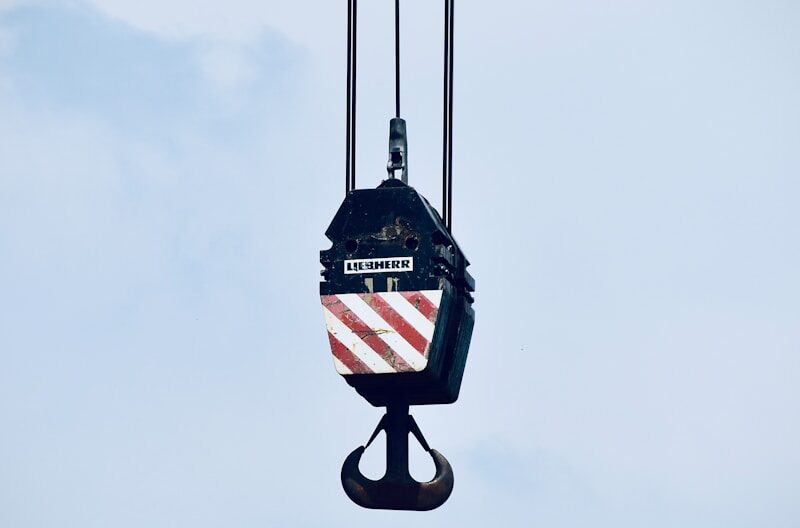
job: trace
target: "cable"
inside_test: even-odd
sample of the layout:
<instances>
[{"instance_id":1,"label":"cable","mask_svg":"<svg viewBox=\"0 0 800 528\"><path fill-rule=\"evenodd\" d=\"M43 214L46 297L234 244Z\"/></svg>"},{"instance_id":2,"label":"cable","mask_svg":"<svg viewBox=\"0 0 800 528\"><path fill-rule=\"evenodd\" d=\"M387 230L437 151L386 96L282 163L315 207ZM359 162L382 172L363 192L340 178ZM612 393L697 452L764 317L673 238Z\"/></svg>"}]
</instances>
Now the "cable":
<instances>
[{"instance_id":1,"label":"cable","mask_svg":"<svg viewBox=\"0 0 800 528\"><path fill-rule=\"evenodd\" d=\"M453 104L454 50L454 0L445 0L444 31L445 36L444 45L443 120L443 198L442 217L448 230L452 230L452 191L453 127Z\"/></svg>"},{"instance_id":2,"label":"cable","mask_svg":"<svg viewBox=\"0 0 800 528\"><path fill-rule=\"evenodd\" d=\"M401 113L401 108L400 104L401 100L401 80L400 82L401 74L400 58L401 54L400 47L400 0L395 0L395 56L396 90L396 117L400 119Z\"/></svg>"},{"instance_id":3,"label":"cable","mask_svg":"<svg viewBox=\"0 0 800 528\"><path fill-rule=\"evenodd\" d=\"M449 79L448 73L449 47L449 0L444 0L445 13L444 16L444 56L443 79L443 129L442 152L442 171L443 175L442 192L442 218L445 222L448 214L448 205L447 201L448 191L448 182L447 178L448 170L448 138L449 136L447 127L448 121L448 101L449 89L448 85Z\"/></svg>"},{"instance_id":4,"label":"cable","mask_svg":"<svg viewBox=\"0 0 800 528\"><path fill-rule=\"evenodd\" d=\"M450 18L449 22L450 26L449 34L450 42L449 49L450 53L449 68L449 112L448 133L449 131L448 146L449 150L448 155L448 214L446 226L452 232L453 185L453 125L454 103L454 34L455 0L450 0Z\"/></svg>"},{"instance_id":5,"label":"cable","mask_svg":"<svg viewBox=\"0 0 800 528\"><path fill-rule=\"evenodd\" d=\"M443 198L442 217L448 230L452 231L453 171L453 124L454 102L454 22L455 0L445 0L444 30L445 34L444 47L443 127ZM347 70L346 163L346 194L355 189L356 181L356 134L357 52L357 0L348 0ZM395 50L396 98L395 103L396 117L400 118L401 108L400 0L395 0Z\"/></svg>"},{"instance_id":6,"label":"cable","mask_svg":"<svg viewBox=\"0 0 800 528\"><path fill-rule=\"evenodd\" d=\"M356 179L356 99L357 73L357 0L348 0L348 24L347 47L347 79L346 132L346 169L345 173L346 183L346 194L355 189Z\"/></svg>"},{"instance_id":7,"label":"cable","mask_svg":"<svg viewBox=\"0 0 800 528\"><path fill-rule=\"evenodd\" d=\"M351 117L352 73L352 24L353 4L352 0L348 0L347 31L347 50L346 111L346 163L345 174L346 194L350 192L351 188L351 129Z\"/></svg>"},{"instance_id":8,"label":"cable","mask_svg":"<svg viewBox=\"0 0 800 528\"><path fill-rule=\"evenodd\" d=\"M353 83L352 90L352 114L351 118L352 122L351 173L351 190L354 190L356 186L356 128L357 122L356 118L357 86L357 0L352 0L353 4L353 31L352 35L353 45L352 61L353 59L352 74Z\"/></svg>"}]
</instances>

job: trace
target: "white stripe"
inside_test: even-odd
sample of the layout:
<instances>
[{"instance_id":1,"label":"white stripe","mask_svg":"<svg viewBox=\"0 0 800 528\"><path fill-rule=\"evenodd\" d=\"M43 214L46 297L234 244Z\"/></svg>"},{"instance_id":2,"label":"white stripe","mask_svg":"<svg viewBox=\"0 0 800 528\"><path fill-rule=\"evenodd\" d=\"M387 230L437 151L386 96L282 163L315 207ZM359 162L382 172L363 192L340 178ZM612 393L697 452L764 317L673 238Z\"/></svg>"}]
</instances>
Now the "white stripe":
<instances>
[{"instance_id":1,"label":"white stripe","mask_svg":"<svg viewBox=\"0 0 800 528\"><path fill-rule=\"evenodd\" d=\"M323 306L324 313L327 329L348 349L375 373L396 373L395 369L387 363L384 359L365 343L332 313L327 307Z\"/></svg>"},{"instance_id":2,"label":"white stripe","mask_svg":"<svg viewBox=\"0 0 800 528\"><path fill-rule=\"evenodd\" d=\"M398 355L416 371L423 371L429 361L423 356L397 332L376 312L363 300L356 294L342 294L337 297L370 328L376 332L379 338L389 345Z\"/></svg>"},{"instance_id":3,"label":"white stripe","mask_svg":"<svg viewBox=\"0 0 800 528\"><path fill-rule=\"evenodd\" d=\"M406 299L401 293L396 292L382 293L378 295L387 302L400 316L420 333L428 342L432 341L434 333L435 325L429 320Z\"/></svg>"},{"instance_id":4,"label":"white stripe","mask_svg":"<svg viewBox=\"0 0 800 528\"><path fill-rule=\"evenodd\" d=\"M437 309L440 307L442 296L443 290L423 290L419 292L426 297L429 301L435 305Z\"/></svg>"},{"instance_id":5,"label":"white stripe","mask_svg":"<svg viewBox=\"0 0 800 528\"><path fill-rule=\"evenodd\" d=\"M342 375L349 375L354 373L334 355L332 355L333 360L335 368L338 373Z\"/></svg>"}]
</instances>

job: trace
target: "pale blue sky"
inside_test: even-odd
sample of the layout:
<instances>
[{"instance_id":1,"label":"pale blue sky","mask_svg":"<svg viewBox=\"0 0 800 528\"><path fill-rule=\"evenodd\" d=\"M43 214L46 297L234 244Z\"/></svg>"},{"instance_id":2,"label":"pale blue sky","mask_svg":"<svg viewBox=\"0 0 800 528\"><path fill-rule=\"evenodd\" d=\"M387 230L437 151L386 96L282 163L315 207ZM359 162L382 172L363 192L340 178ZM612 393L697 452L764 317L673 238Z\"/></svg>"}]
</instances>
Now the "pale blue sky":
<instances>
[{"instance_id":1,"label":"pale blue sky","mask_svg":"<svg viewBox=\"0 0 800 528\"><path fill-rule=\"evenodd\" d=\"M800 524L800 181L800 4L788 1L633 1L458 2L454 228L477 280L477 324L460 401L454 406L416 409L414 413L431 444L451 459L457 476L454 495L442 509L426 514L368 512L351 505L340 489L339 468L346 453L366 439L380 416L334 373L318 299L318 251L328 246L323 234L342 197L345 2L211 2L139 0L0 1L0 528L48 528L421 526L791 528ZM405 0L404 110L409 122L411 183L439 204L441 8L435 1ZM387 121L392 112L391 5L362 1L359 185L375 187L385 175ZM380 444L364 460L365 473L379 476ZM412 467L421 479L433 471L418 449Z\"/></svg>"}]
</instances>

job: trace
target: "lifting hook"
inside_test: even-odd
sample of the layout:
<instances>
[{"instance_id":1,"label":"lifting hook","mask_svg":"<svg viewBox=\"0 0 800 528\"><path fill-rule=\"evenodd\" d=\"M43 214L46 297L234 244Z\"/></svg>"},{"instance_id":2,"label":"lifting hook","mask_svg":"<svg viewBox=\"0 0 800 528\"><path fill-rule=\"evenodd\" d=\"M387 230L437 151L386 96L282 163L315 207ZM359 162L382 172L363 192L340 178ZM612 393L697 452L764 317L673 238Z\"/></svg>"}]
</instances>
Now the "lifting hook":
<instances>
[{"instance_id":1,"label":"lifting hook","mask_svg":"<svg viewBox=\"0 0 800 528\"><path fill-rule=\"evenodd\" d=\"M429 511L439 507L448 499L453 489L454 479L452 467L443 455L429 447L413 417L408 414L409 406L405 404L390 404L367 444L356 449L346 459L342 468L341 477L343 488L350 499L361 507L373 509ZM367 478L359 471L359 463L366 449L374 440L381 430L386 431L387 453L387 470L383 478L376 482ZM423 483L418 482L411 477L408 467L408 433L413 434L434 461L436 472L435 476L431 481Z\"/></svg>"}]
</instances>

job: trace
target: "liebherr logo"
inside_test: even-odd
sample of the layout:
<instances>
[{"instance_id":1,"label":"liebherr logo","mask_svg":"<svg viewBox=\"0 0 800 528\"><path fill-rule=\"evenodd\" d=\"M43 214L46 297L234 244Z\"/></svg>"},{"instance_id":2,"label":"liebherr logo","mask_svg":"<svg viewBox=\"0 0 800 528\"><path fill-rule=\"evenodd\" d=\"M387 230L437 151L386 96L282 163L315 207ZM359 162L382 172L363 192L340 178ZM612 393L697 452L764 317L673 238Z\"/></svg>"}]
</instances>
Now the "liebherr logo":
<instances>
[{"instance_id":1,"label":"liebherr logo","mask_svg":"<svg viewBox=\"0 0 800 528\"><path fill-rule=\"evenodd\" d=\"M344 261L344 274L386 273L391 272L408 272L413 271L413 257L399 257L395 258L379 258L371 259L349 260Z\"/></svg>"}]
</instances>

